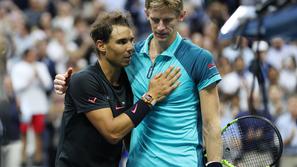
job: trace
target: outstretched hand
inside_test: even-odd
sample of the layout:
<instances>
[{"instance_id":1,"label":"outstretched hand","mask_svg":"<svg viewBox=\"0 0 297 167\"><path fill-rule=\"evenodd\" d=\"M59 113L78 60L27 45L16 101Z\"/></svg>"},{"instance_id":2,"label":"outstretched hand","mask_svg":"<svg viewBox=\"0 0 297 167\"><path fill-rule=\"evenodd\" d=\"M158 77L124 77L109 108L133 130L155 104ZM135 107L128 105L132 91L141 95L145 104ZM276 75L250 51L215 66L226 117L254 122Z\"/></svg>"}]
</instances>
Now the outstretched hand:
<instances>
[{"instance_id":1,"label":"outstretched hand","mask_svg":"<svg viewBox=\"0 0 297 167\"><path fill-rule=\"evenodd\" d=\"M66 91L68 87L68 83L72 74L73 70L70 66L64 74L57 74L55 77L54 82L54 86L55 92L59 95L63 95Z\"/></svg>"},{"instance_id":2,"label":"outstretched hand","mask_svg":"<svg viewBox=\"0 0 297 167\"><path fill-rule=\"evenodd\" d=\"M158 74L151 79L150 82L148 93L156 100L159 101L163 100L166 96L170 94L174 89L178 87L180 83L178 80L179 79L181 75L180 70L180 68L175 68L172 66L171 66L163 73Z\"/></svg>"}]
</instances>

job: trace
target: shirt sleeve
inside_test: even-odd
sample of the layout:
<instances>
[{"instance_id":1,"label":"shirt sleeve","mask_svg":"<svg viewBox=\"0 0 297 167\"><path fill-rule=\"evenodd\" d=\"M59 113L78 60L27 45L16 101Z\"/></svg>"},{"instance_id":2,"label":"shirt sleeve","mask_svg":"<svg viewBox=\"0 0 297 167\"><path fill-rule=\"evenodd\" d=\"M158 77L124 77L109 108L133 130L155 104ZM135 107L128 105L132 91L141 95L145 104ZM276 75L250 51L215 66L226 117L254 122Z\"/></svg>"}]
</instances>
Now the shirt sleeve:
<instances>
[{"instance_id":1,"label":"shirt sleeve","mask_svg":"<svg viewBox=\"0 0 297 167\"><path fill-rule=\"evenodd\" d=\"M80 73L73 75L69 83L69 86L66 95L67 97L67 93L72 100L75 106L77 113L83 113L98 109L104 108L108 108L110 107L109 98L105 91L106 88L104 86L103 81L94 76L94 74L87 72L80 72Z\"/></svg>"},{"instance_id":2,"label":"shirt sleeve","mask_svg":"<svg viewBox=\"0 0 297 167\"><path fill-rule=\"evenodd\" d=\"M196 74L195 81L197 84L198 90L200 91L205 88L214 83L218 83L221 79L221 77L214 61L213 57L211 53L203 49L201 52L201 54L195 63L195 69L194 69Z\"/></svg>"}]
</instances>

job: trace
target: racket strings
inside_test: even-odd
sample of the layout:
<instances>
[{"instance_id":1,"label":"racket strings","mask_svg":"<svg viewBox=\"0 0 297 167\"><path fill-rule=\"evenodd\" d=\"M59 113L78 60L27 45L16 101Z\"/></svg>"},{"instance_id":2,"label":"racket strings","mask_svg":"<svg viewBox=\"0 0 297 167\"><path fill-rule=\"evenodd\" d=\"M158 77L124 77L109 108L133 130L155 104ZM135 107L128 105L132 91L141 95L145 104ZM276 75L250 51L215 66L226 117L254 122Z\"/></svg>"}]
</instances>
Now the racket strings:
<instances>
[{"instance_id":1,"label":"racket strings","mask_svg":"<svg viewBox=\"0 0 297 167\"><path fill-rule=\"evenodd\" d=\"M231 124L222 134L223 146L223 158L227 160L236 166L241 167L264 167L273 164L278 157L280 150L280 141L276 134L274 128L268 123L260 119L254 118L250 118L246 119L240 119L235 123Z\"/></svg>"}]
</instances>

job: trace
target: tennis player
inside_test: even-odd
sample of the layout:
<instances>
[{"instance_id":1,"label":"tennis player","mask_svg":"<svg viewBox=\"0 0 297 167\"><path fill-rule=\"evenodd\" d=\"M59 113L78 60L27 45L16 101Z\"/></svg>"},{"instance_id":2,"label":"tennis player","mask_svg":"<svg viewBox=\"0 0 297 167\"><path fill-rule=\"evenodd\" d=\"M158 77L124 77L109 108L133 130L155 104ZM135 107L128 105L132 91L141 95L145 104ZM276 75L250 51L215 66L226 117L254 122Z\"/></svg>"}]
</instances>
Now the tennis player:
<instances>
[{"instance_id":1,"label":"tennis player","mask_svg":"<svg viewBox=\"0 0 297 167\"><path fill-rule=\"evenodd\" d=\"M165 167L183 167L187 166L192 167L201 167L205 166L203 162L203 146L205 146L207 151L207 167L221 167L220 161L222 157L220 127L219 101L217 87L217 83L222 79L214 62L212 54L206 50L195 45L191 42L182 38L177 31L177 27L178 23L184 20L186 13L183 8L183 0L145 0L145 12L148 20L151 26L152 34L147 37L147 39L136 44L135 49L135 55L132 59L130 65L125 68L134 94L134 99L139 99L147 91L149 84L149 80L155 75L166 70L170 66L175 66L180 67L181 71L180 86L163 101L152 107L154 111L147 115L141 123L133 130L127 166L132 167L158 166ZM55 85L56 92L60 94L66 90L65 81L70 75L60 74L56 76Z\"/></svg>"},{"instance_id":2,"label":"tennis player","mask_svg":"<svg viewBox=\"0 0 297 167\"><path fill-rule=\"evenodd\" d=\"M56 160L56 167L118 167L123 147L122 139L130 132L132 128L136 127L141 121L151 110L155 103L162 99L179 85L177 81L180 75L179 69L174 69L170 67L163 73L161 73L152 78L146 91L143 96L136 100L133 106L133 96L126 72L122 69L130 63L133 46L134 37L129 16L119 12L110 12L112 13L101 14L92 27L91 36L95 43L98 54L98 62L73 75L69 83L65 98L65 110L63 115L60 139Z\"/></svg>"}]
</instances>

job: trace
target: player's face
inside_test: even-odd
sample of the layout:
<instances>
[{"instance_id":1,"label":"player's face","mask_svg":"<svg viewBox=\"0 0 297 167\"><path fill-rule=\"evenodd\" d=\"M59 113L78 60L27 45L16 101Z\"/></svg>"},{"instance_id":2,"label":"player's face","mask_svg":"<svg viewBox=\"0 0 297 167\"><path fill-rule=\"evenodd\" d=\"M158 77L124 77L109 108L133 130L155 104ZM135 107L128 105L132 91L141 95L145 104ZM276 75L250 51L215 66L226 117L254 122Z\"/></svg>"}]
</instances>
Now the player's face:
<instances>
[{"instance_id":1,"label":"player's face","mask_svg":"<svg viewBox=\"0 0 297 167\"><path fill-rule=\"evenodd\" d=\"M133 51L134 47L133 45L134 43L134 37L133 32L129 27L125 26L119 26L115 25L117 26L113 26L113 30L109 39L108 43L104 44L106 49L106 55L105 57L108 62L112 65L116 67L124 67L128 65L129 65Z\"/></svg>"},{"instance_id":2,"label":"player's face","mask_svg":"<svg viewBox=\"0 0 297 167\"><path fill-rule=\"evenodd\" d=\"M155 39L159 42L171 43L175 38L177 30L176 29L178 22L183 20L184 18L184 13L178 14L177 14L175 10L167 8L161 8L163 9L157 8L152 8L145 11L150 24Z\"/></svg>"}]
</instances>

